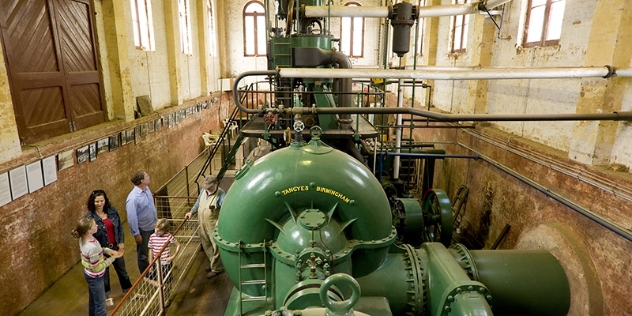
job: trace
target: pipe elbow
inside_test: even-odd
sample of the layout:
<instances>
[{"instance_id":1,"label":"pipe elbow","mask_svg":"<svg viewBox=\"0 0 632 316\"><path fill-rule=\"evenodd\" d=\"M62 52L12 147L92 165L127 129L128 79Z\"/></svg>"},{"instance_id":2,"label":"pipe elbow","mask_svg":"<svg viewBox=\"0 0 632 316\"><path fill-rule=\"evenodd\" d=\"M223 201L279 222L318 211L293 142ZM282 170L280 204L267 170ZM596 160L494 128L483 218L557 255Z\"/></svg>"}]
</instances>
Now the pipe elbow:
<instances>
[{"instance_id":1,"label":"pipe elbow","mask_svg":"<svg viewBox=\"0 0 632 316\"><path fill-rule=\"evenodd\" d=\"M444 311L448 311L450 316L470 316L474 315L479 316L493 316L492 310L483 294L475 291L464 291L454 296L453 300L450 304L446 304L443 308Z\"/></svg>"}]
</instances>

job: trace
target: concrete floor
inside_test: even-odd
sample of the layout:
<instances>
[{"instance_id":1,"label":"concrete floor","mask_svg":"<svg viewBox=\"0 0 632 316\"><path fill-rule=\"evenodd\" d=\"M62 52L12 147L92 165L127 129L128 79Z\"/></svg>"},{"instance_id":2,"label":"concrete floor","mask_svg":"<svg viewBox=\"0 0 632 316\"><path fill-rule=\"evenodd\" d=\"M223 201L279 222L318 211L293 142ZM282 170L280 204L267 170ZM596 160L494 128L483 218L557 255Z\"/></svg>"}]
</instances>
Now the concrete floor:
<instances>
[{"instance_id":1,"label":"concrete floor","mask_svg":"<svg viewBox=\"0 0 632 316\"><path fill-rule=\"evenodd\" d=\"M226 274L222 274L211 280L206 279L206 268L210 265L203 251L197 251L193 262L187 274L178 287L172 303L167 310L167 315L204 315L217 316L224 315L224 311L233 286ZM78 263L24 310L19 316L63 315L68 316L84 316L88 314L88 293L87 284L83 276L83 266ZM133 282L138 278L139 274L136 262L136 247L134 241L126 228L125 259L128 273ZM115 304L119 302L123 295L116 273L113 268L110 268L110 275L112 294ZM108 308L108 312L112 312L113 308Z\"/></svg>"}]
</instances>

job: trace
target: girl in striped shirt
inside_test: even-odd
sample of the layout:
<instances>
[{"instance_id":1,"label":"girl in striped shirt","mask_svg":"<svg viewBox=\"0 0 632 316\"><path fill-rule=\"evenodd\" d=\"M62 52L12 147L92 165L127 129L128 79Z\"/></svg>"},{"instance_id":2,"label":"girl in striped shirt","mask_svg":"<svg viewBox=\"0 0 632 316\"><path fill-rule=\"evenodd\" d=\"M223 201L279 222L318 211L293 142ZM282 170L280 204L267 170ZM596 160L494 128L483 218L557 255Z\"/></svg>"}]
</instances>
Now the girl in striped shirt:
<instances>
[{"instance_id":1,"label":"girl in striped shirt","mask_svg":"<svg viewBox=\"0 0 632 316\"><path fill-rule=\"evenodd\" d=\"M157 258L161 251L160 260L157 261L155 267L153 265L150 270L150 274L149 278L153 280L157 280L157 275L155 271L158 266L158 262L160 262L162 273L162 283L167 284L172 278L169 273L172 266L172 262L180 250L180 244L174 236L169 233L169 224L166 219L162 218L155 223L155 232L150 236L148 246L149 250L149 262L153 262L154 258ZM175 252L171 254L171 246L172 244L176 246Z\"/></svg>"},{"instance_id":2,"label":"girl in striped shirt","mask_svg":"<svg viewBox=\"0 0 632 316\"><path fill-rule=\"evenodd\" d=\"M98 230L94 219L90 218L83 218L78 221L75 229L71 232L72 236L79 239L79 243L81 254L81 261L84 268L84 276L88 284L89 290L89 316L106 316L106 308L104 280L105 269L116 259L123 255L123 250L117 251L107 248L102 248L93 235ZM105 260L104 254L111 256Z\"/></svg>"}]
</instances>

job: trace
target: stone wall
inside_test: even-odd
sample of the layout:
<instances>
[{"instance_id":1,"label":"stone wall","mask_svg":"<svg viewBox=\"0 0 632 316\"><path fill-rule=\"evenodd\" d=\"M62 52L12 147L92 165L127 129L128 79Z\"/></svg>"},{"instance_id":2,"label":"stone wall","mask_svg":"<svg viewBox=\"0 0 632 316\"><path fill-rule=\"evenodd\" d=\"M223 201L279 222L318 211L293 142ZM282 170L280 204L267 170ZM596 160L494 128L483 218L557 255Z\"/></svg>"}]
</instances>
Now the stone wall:
<instances>
[{"instance_id":1,"label":"stone wall","mask_svg":"<svg viewBox=\"0 0 632 316\"><path fill-rule=\"evenodd\" d=\"M475 129L425 129L415 133L415 138L420 141L450 142L438 146L451 155L479 155L480 159L450 159L438 160L434 187L444 189L452 200L461 184L469 188L469 197L463 209L465 213L458 237L477 238L482 241L485 249L489 249L498 238L505 225L510 225L509 231L497 249L546 249L552 252L564 267L571 286L571 315L624 315L632 309L632 303L628 298L632 290L632 267L630 263L631 242L614 231L561 203L566 202L629 231L632 226L632 178L629 173L589 166L572 161L562 152L503 132L491 127L482 127L480 123Z\"/></svg>"},{"instance_id":2,"label":"stone wall","mask_svg":"<svg viewBox=\"0 0 632 316\"><path fill-rule=\"evenodd\" d=\"M12 286L4 286L0 291L0 309L11 315L22 310L60 277L80 261L77 242L70 234L78 219L87 213L86 200L93 189L104 189L113 205L126 219L125 200L133 186L130 180L131 174L141 167L151 175L151 189L155 190L188 164L205 148L201 133L220 129L219 113L225 113L231 102L226 93L218 101L211 104L210 108L188 116L172 127L164 126L159 130L139 138L136 142L123 145L114 151L102 153L94 160L77 164L75 154L73 166L58 172L58 180L34 192L21 197L0 208L0 224L4 232L0 237L0 252L6 255L0 256L0 265L4 267L0 273L0 282ZM68 150L73 150L86 144L137 126L145 122L153 122L163 116L212 99L220 94L214 94L206 98L199 98L128 123L110 122L51 141L39 148L31 147L25 149L21 157L0 166L2 173L16 164L37 161L40 155L46 157ZM136 269L136 264L128 264L129 269Z\"/></svg>"}]
</instances>

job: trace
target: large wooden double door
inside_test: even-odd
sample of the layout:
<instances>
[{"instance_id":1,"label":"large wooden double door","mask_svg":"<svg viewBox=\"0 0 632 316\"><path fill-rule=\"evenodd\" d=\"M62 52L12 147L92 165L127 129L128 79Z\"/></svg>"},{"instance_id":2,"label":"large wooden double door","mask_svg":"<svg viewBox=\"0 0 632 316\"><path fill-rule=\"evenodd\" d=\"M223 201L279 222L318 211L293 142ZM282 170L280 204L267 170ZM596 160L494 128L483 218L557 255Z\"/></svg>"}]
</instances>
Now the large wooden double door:
<instances>
[{"instance_id":1,"label":"large wooden double door","mask_svg":"<svg viewBox=\"0 0 632 316\"><path fill-rule=\"evenodd\" d=\"M105 120L101 76L98 60L97 42L93 19L94 12L91 0L0 0L0 27L5 60L7 67L15 112L20 138L23 143L31 143L43 140L98 124Z\"/></svg>"}]
</instances>

